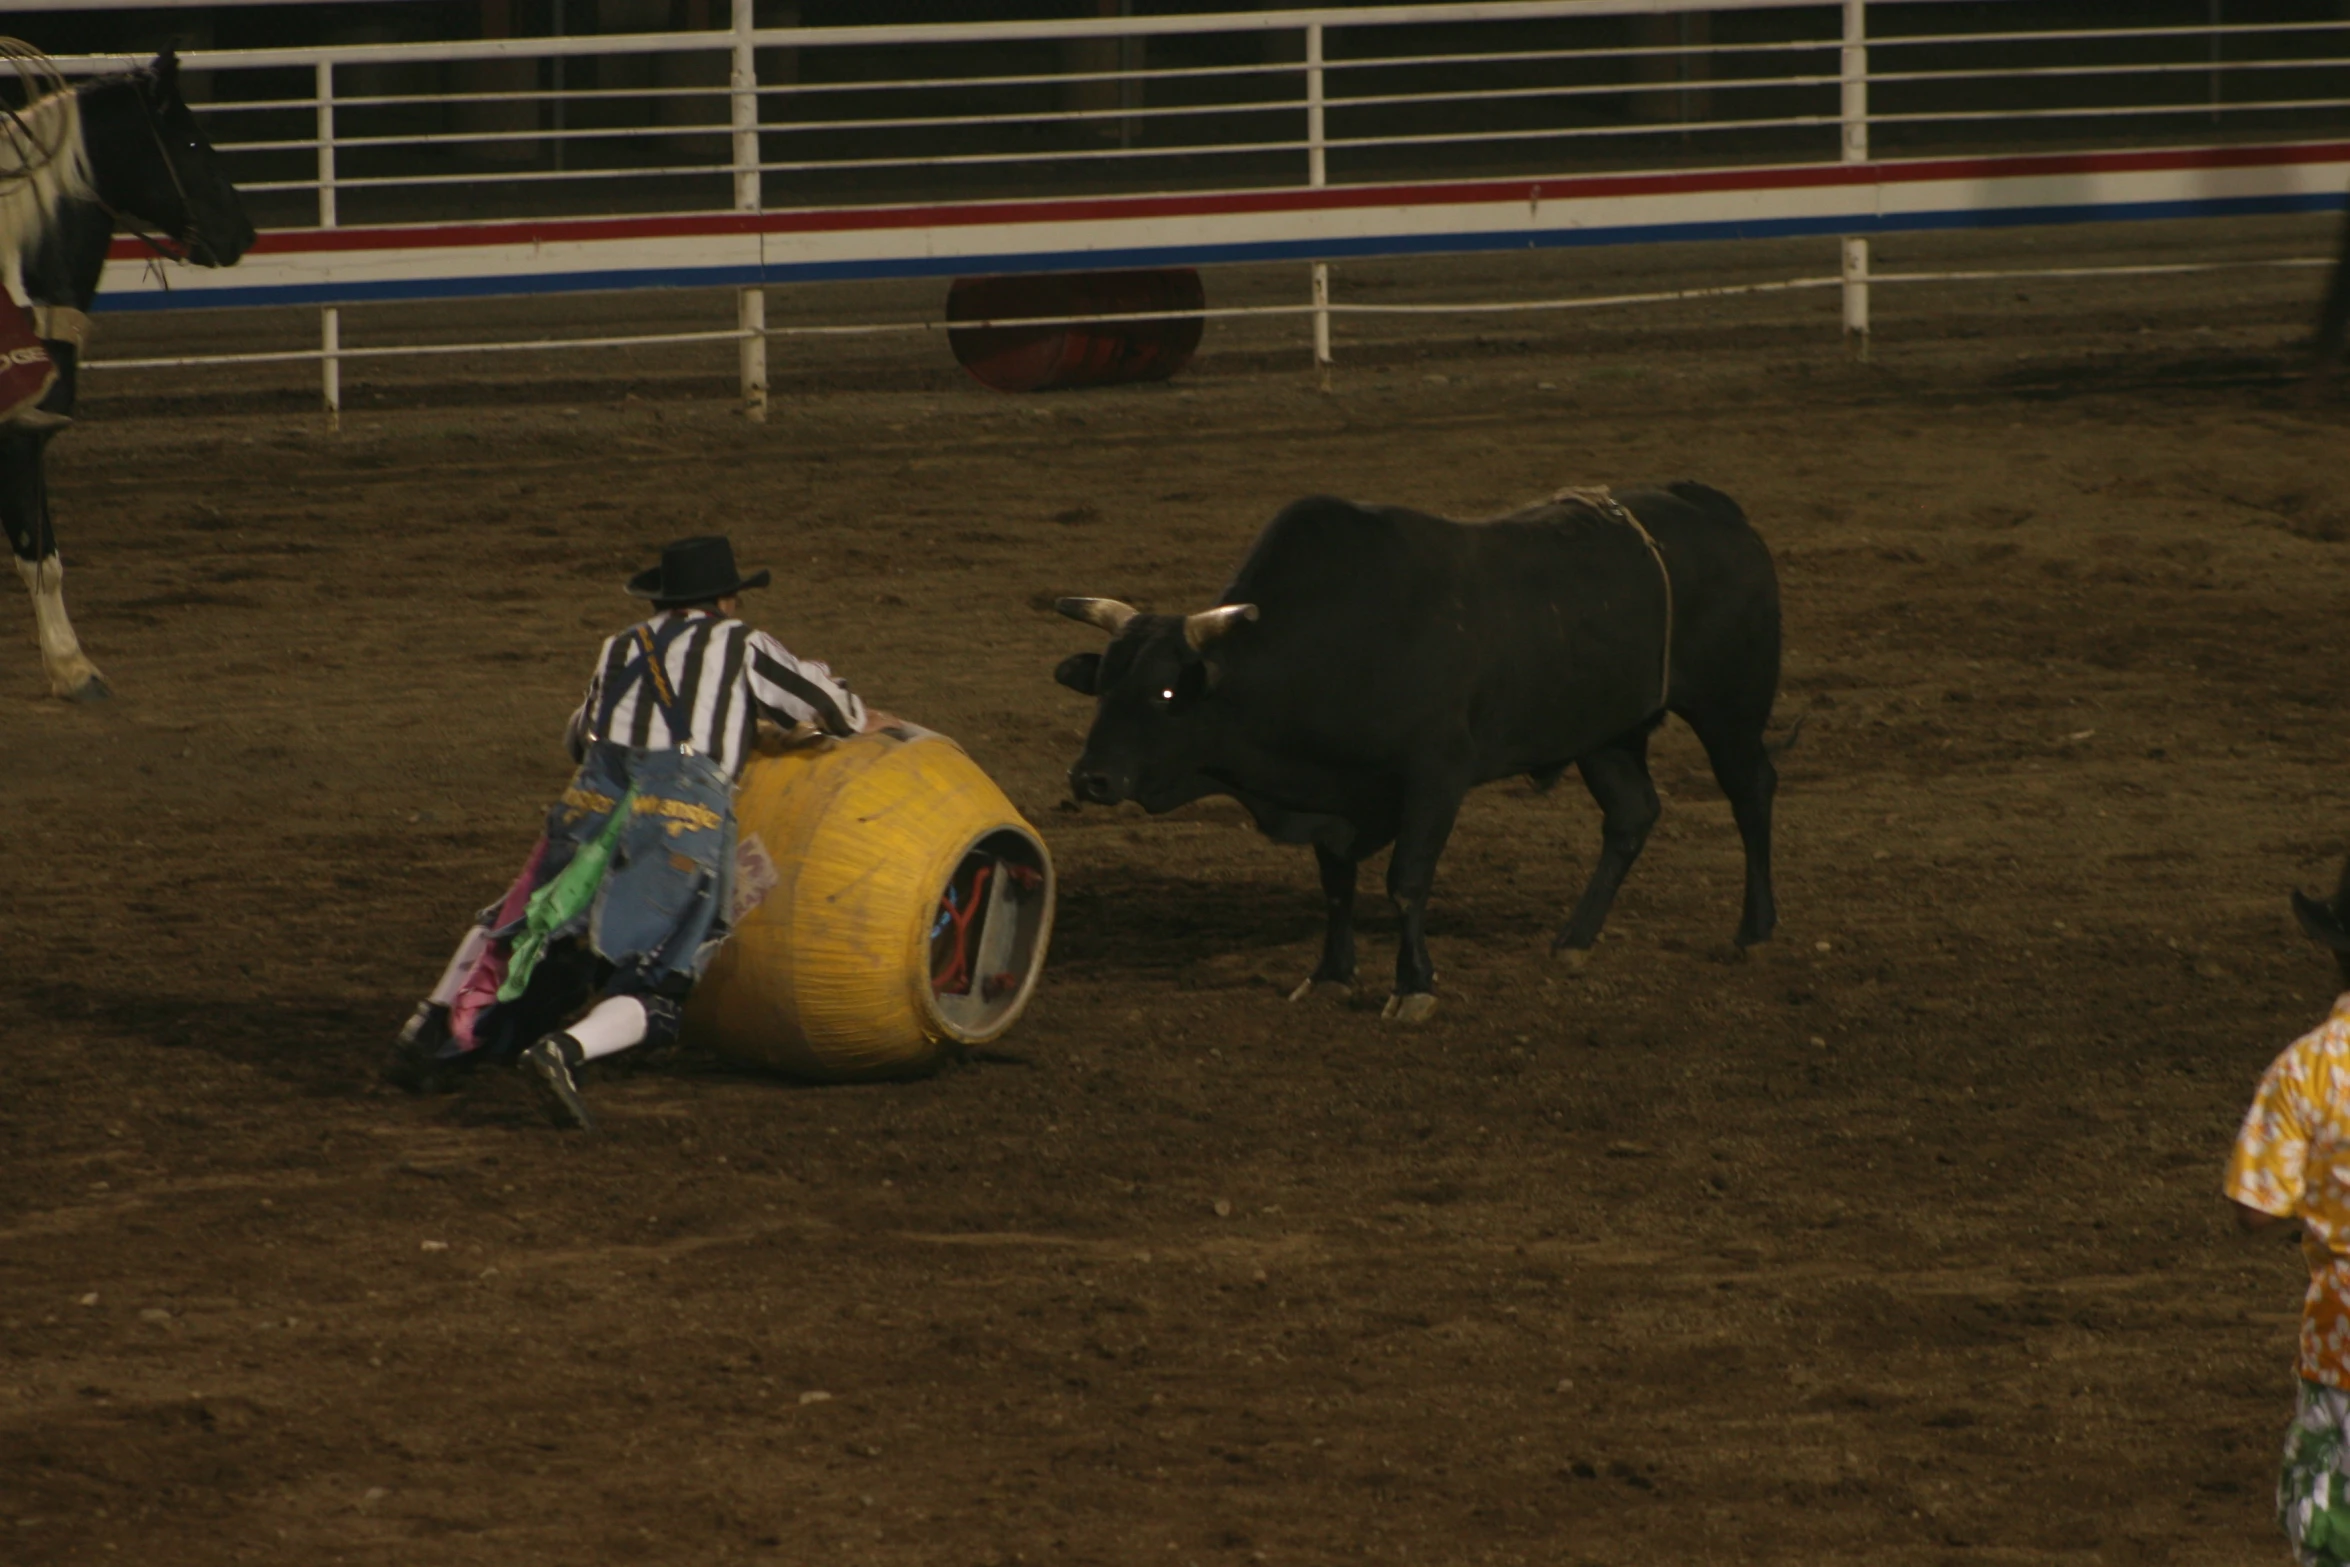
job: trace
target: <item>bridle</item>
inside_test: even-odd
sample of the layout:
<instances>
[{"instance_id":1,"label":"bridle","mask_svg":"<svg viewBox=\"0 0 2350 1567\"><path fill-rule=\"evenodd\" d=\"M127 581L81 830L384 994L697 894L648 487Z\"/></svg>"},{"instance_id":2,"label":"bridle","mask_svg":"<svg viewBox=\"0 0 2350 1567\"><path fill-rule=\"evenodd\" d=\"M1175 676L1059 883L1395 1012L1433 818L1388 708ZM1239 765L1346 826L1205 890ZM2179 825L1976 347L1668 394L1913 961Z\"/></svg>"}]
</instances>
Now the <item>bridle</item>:
<instances>
[{"instance_id":1,"label":"bridle","mask_svg":"<svg viewBox=\"0 0 2350 1567\"><path fill-rule=\"evenodd\" d=\"M123 74L140 109L140 117L172 182L185 222L185 232L178 236L151 230L145 221L114 206L93 188L93 199L109 216L115 226L131 234L158 259L186 263L194 247L205 239L202 223L161 130L156 105L150 100L150 89L159 86L160 78L151 66ZM165 288L169 287L167 277L158 270L157 276Z\"/></svg>"},{"instance_id":2,"label":"bridle","mask_svg":"<svg viewBox=\"0 0 2350 1567\"><path fill-rule=\"evenodd\" d=\"M126 85L137 103L141 119L171 181L185 224L184 237L159 232L138 216L125 212L93 188L89 199L108 215L112 227L131 233L159 259L186 262L193 248L207 239L201 220L161 129L155 96L160 90L160 74L152 67L137 68L70 89L45 53L19 40L0 37L0 60L13 67L23 83L27 107L56 94L116 82ZM24 113L12 106L0 105L0 138L17 148L16 168L0 172L0 181L33 179L69 152L62 132L54 145L45 145Z\"/></svg>"}]
</instances>

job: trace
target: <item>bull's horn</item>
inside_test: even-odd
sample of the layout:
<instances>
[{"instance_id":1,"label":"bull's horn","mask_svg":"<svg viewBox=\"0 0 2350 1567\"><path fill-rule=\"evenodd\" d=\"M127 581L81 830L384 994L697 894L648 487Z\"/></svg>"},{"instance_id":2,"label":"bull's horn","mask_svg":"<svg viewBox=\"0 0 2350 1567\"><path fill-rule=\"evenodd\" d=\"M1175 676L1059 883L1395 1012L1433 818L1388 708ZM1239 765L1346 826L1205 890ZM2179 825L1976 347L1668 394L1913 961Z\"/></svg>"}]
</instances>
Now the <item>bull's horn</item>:
<instances>
[{"instance_id":1,"label":"bull's horn","mask_svg":"<svg viewBox=\"0 0 2350 1567\"><path fill-rule=\"evenodd\" d=\"M1186 616L1184 626L1185 639L1194 650L1199 650L1228 631L1239 621L1255 621L1259 619L1259 609L1253 602L1222 606Z\"/></svg>"},{"instance_id":2,"label":"bull's horn","mask_svg":"<svg viewBox=\"0 0 2350 1567\"><path fill-rule=\"evenodd\" d=\"M1122 633L1127 625L1139 612L1131 606L1113 599L1089 597L1066 597L1056 601L1056 610L1066 617L1094 625L1115 637Z\"/></svg>"}]
</instances>

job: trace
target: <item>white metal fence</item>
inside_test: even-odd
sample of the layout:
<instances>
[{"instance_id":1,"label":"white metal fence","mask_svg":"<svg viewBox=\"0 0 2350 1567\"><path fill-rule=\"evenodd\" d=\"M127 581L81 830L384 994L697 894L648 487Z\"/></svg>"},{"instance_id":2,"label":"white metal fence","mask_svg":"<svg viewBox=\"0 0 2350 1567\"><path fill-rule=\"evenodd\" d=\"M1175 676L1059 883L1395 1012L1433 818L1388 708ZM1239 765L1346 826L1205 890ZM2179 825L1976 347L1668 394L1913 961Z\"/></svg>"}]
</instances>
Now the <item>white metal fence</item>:
<instances>
[{"instance_id":1,"label":"white metal fence","mask_svg":"<svg viewBox=\"0 0 2350 1567\"><path fill-rule=\"evenodd\" d=\"M686 0L727 11L705 30L606 36L403 41L187 53L182 70L265 233L244 265L156 291L126 248L106 280L113 309L296 303L321 311L318 348L233 358L319 361L327 409L339 409L342 363L377 356L733 340L748 405L765 405L768 288L843 279L1296 259L1308 269L1297 304L1206 313L1310 316L1315 362L1328 364L1333 314L1594 308L1765 289L1841 288L1846 329L1866 341L1870 287L1993 273L1871 273L1868 236L1901 229L2338 208L2350 168L2350 7L2272 0L2144 0L2125 8L1908 0L1528 0L925 26L759 26L761 0ZM1805 233L1841 239L1838 271L1733 288L1408 306L1333 299L1327 263L1344 257ZM353 303L713 284L735 289L735 320L701 332L392 345L346 342L339 309ZM864 332L937 330L935 320L790 329ZM86 55L59 61L71 73L131 63ZM92 369L223 361L96 359Z\"/></svg>"}]
</instances>

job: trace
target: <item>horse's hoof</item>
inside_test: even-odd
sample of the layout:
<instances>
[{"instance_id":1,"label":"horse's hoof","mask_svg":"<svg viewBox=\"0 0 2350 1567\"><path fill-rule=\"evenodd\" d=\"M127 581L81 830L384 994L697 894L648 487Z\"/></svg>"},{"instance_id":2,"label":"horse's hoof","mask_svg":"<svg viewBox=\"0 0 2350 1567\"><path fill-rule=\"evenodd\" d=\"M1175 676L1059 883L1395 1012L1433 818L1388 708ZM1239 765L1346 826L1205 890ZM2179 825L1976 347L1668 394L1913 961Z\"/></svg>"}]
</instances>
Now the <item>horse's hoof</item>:
<instances>
[{"instance_id":1,"label":"horse's hoof","mask_svg":"<svg viewBox=\"0 0 2350 1567\"><path fill-rule=\"evenodd\" d=\"M1287 999L1294 1003L1316 998L1323 998L1344 1002L1352 998L1353 988L1350 982L1310 977L1288 994Z\"/></svg>"},{"instance_id":2,"label":"horse's hoof","mask_svg":"<svg viewBox=\"0 0 2350 1567\"><path fill-rule=\"evenodd\" d=\"M111 687L103 677L93 673L77 685L57 693L61 699L71 703L84 704L110 699L113 694Z\"/></svg>"},{"instance_id":3,"label":"horse's hoof","mask_svg":"<svg viewBox=\"0 0 2350 1567\"><path fill-rule=\"evenodd\" d=\"M1399 993L1391 995L1382 1009L1381 1019L1404 1024L1415 1024L1427 1020L1436 1009L1436 998L1431 993Z\"/></svg>"},{"instance_id":4,"label":"horse's hoof","mask_svg":"<svg viewBox=\"0 0 2350 1567\"><path fill-rule=\"evenodd\" d=\"M1592 953L1590 947L1573 947L1554 944L1554 952L1559 955L1570 972L1581 972L1586 968L1591 958Z\"/></svg>"}]
</instances>

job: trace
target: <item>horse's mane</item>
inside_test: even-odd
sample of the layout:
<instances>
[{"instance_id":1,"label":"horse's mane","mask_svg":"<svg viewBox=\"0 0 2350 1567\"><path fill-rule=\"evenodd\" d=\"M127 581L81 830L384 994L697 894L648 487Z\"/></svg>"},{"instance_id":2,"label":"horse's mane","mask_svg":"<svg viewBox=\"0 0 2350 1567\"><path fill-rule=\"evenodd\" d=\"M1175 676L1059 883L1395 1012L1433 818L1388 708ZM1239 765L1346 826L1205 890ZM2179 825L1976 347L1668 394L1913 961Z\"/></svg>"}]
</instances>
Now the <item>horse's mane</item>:
<instances>
[{"instance_id":1,"label":"horse's mane","mask_svg":"<svg viewBox=\"0 0 2350 1567\"><path fill-rule=\"evenodd\" d=\"M0 276L13 296L23 298L22 269L25 261L50 229L60 201L95 199L92 177L82 133L79 93L70 90L48 94L16 114L21 123L0 134Z\"/></svg>"}]
</instances>

